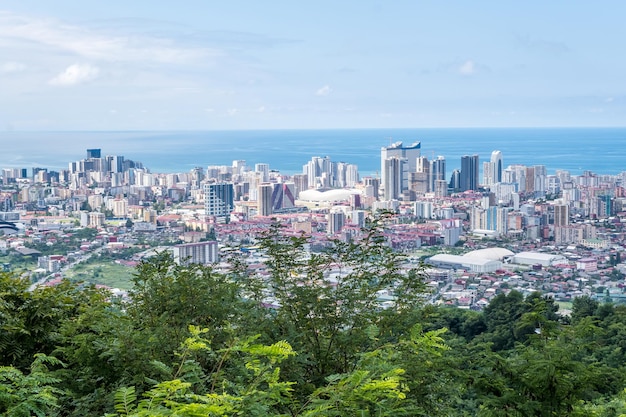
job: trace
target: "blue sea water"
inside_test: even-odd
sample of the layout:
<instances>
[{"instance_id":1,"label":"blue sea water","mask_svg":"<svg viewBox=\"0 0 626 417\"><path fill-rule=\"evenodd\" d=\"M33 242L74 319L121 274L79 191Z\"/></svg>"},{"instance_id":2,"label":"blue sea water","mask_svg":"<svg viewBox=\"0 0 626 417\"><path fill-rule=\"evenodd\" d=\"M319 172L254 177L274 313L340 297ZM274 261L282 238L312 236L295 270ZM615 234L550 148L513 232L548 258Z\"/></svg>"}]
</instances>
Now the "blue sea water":
<instances>
[{"instance_id":1,"label":"blue sea water","mask_svg":"<svg viewBox=\"0 0 626 417\"><path fill-rule=\"evenodd\" d=\"M334 161L342 161L358 165L361 175L374 175L380 168L380 147L402 140L406 146L416 141L421 142L422 155L432 158L441 155L446 158L447 175L460 166L460 156L478 154L481 162L489 160L492 150L501 150L504 164L545 165L550 173L563 169L577 175L587 170L600 174L617 174L626 170L626 128L457 128L453 129L439 128L435 129L353 129L331 130L243 130L237 131L115 132L0 132L0 168L21 168L42 167L54 170L66 169L69 162L85 158L87 148L102 148L102 155L123 155L128 159L140 161L153 172L186 172L196 166L231 165L233 160L244 159L250 167L257 163L269 163L271 168L288 174L301 173L302 166L314 156L328 156Z\"/></svg>"}]
</instances>

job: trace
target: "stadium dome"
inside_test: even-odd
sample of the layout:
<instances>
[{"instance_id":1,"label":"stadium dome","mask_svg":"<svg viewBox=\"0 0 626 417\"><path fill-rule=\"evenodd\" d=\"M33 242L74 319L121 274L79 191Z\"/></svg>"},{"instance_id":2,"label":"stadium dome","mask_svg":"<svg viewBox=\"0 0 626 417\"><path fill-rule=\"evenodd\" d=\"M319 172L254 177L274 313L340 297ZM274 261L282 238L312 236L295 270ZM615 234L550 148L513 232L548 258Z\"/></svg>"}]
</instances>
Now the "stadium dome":
<instances>
[{"instance_id":1,"label":"stadium dome","mask_svg":"<svg viewBox=\"0 0 626 417\"><path fill-rule=\"evenodd\" d=\"M299 196L299 200L308 201L327 201L331 202L336 201L345 201L349 200L350 195L361 194L359 190L355 189L334 189L322 192L318 190L311 189L300 192Z\"/></svg>"},{"instance_id":2,"label":"stadium dome","mask_svg":"<svg viewBox=\"0 0 626 417\"><path fill-rule=\"evenodd\" d=\"M463 255L465 257L475 259L480 259L495 260L502 261L506 257L512 256L515 254L511 251L503 248L487 248L473 251Z\"/></svg>"}]
</instances>

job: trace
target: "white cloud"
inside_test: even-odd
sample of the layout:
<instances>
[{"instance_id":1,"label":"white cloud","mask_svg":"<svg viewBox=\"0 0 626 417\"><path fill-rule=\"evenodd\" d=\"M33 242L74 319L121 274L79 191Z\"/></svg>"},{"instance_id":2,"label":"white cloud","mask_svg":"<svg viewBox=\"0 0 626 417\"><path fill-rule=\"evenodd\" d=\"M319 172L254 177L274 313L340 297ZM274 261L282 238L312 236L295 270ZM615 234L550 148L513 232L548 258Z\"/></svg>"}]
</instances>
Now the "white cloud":
<instances>
[{"instance_id":1,"label":"white cloud","mask_svg":"<svg viewBox=\"0 0 626 417\"><path fill-rule=\"evenodd\" d=\"M266 111L266 107L264 106L260 106L257 110L257 112L262 113Z\"/></svg>"},{"instance_id":2,"label":"white cloud","mask_svg":"<svg viewBox=\"0 0 626 417\"><path fill-rule=\"evenodd\" d=\"M542 39L538 39L532 38L528 35L517 35L516 37L517 43L526 49L552 55L557 56L570 52L570 48L564 42L558 41L554 41Z\"/></svg>"},{"instance_id":3,"label":"white cloud","mask_svg":"<svg viewBox=\"0 0 626 417\"><path fill-rule=\"evenodd\" d=\"M234 108L232 108L227 110L227 115L230 116L234 116L238 113L238 109Z\"/></svg>"},{"instance_id":4,"label":"white cloud","mask_svg":"<svg viewBox=\"0 0 626 417\"><path fill-rule=\"evenodd\" d=\"M329 95L332 91L332 88L328 85L324 85L324 86L318 89L315 93L316 96L325 96Z\"/></svg>"},{"instance_id":5,"label":"white cloud","mask_svg":"<svg viewBox=\"0 0 626 417\"><path fill-rule=\"evenodd\" d=\"M185 47L177 45L173 39L142 35L124 35L110 34L105 31L98 31L85 27L65 24L57 20L36 18L0 11L0 39L31 42L42 46L55 48L64 52L69 52L85 58L116 62L124 61L129 62L149 62L177 64L202 61L206 63L206 58L219 55L217 51L200 47Z\"/></svg>"},{"instance_id":6,"label":"white cloud","mask_svg":"<svg viewBox=\"0 0 626 417\"><path fill-rule=\"evenodd\" d=\"M615 100L614 99L613 97L608 97L604 100L606 104L607 103L611 103Z\"/></svg>"},{"instance_id":7,"label":"white cloud","mask_svg":"<svg viewBox=\"0 0 626 417\"><path fill-rule=\"evenodd\" d=\"M472 60L468 60L461 64L458 69L458 72L463 75L470 75L474 74L476 70L475 65L475 64Z\"/></svg>"},{"instance_id":8,"label":"white cloud","mask_svg":"<svg viewBox=\"0 0 626 417\"><path fill-rule=\"evenodd\" d=\"M7 62L1 65L0 66L0 73L12 73L24 71L26 69L26 65L16 62Z\"/></svg>"},{"instance_id":9,"label":"white cloud","mask_svg":"<svg viewBox=\"0 0 626 417\"><path fill-rule=\"evenodd\" d=\"M49 81L49 84L61 86L69 86L83 83L91 81L98 77L99 73L99 69L94 66L86 64L73 64L66 68L65 70Z\"/></svg>"}]
</instances>

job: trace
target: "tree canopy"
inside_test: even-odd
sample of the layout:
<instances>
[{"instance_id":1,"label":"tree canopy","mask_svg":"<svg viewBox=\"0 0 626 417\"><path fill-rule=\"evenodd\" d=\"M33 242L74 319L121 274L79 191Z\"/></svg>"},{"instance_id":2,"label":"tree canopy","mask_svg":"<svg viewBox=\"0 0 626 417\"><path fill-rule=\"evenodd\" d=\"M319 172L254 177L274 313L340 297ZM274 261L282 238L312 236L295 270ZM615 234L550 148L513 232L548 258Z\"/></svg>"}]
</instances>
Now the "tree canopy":
<instances>
[{"instance_id":1,"label":"tree canopy","mask_svg":"<svg viewBox=\"0 0 626 417\"><path fill-rule=\"evenodd\" d=\"M559 315L557 304L550 297L504 290L481 312L427 304L424 265L406 269L402 257L386 246L384 216L369 224L363 240L348 242L331 241L323 252L309 253L305 236L288 234L277 223L258 241L265 267L253 269L244 253L229 260L227 269L193 264L179 265L165 252L143 261L136 269L134 286L127 300L119 300L103 289L66 282L29 291L29 283L10 273L0 273L0 414L10 416L307 416L618 416L626 413L624 370L626 347L626 306L600 303L585 296L574 300L571 318Z\"/></svg>"}]
</instances>

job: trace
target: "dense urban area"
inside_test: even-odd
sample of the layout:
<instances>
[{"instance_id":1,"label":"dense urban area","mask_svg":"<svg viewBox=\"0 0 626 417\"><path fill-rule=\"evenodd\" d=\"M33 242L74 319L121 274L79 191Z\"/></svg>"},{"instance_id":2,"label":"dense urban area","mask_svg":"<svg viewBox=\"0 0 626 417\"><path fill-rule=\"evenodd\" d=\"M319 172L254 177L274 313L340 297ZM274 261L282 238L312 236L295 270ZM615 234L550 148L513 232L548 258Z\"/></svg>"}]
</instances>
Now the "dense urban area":
<instances>
[{"instance_id":1,"label":"dense urban area","mask_svg":"<svg viewBox=\"0 0 626 417\"><path fill-rule=\"evenodd\" d=\"M69 169L56 172L43 168L3 168L0 204L4 235L0 239L0 257L5 271L18 271L29 276L32 281L53 285L63 278L109 286L120 294L129 289L134 266L144 257L167 249L177 261L218 265L223 256L236 248L245 252L250 267L263 269L262 254L255 249L256 239L276 221L284 226L282 233L308 236L310 252L319 252L335 238L345 242L358 239L369 216L383 210L394 215L385 225L384 236L388 246L405 255L408 267L423 261L428 265L428 284L434 293L433 302L481 310L495 295L515 289L525 294L537 291L555 298L566 311L572 299L585 294L597 300L619 302L624 298L623 229L626 173L615 176L586 172L576 176L562 170L548 176L546 166L502 165L502 153L494 150L489 161L482 163L482 177L477 154L462 157L460 170L454 170L447 180L445 156L429 159L420 155L420 143L405 146L400 142L381 148L381 175L360 178L357 165L333 161L328 157L314 157L304 165L302 174L284 175L261 162L249 167L244 160L234 160L231 166L211 166L182 173L154 174L140 163L120 156L104 156L100 149L89 149L85 159L69 163ZM393 302L393 296L385 294L383 302Z\"/></svg>"},{"instance_id":2,"label":"dense urban area","mask_svg":"<svg viewBox=\"0 0 626 417\"><path fill-rule=\"evenodd\" d=\"M396 143L381 149L381 175L360 178L356 165L313 156L300 174L284 175L262 163L249 166L242 160L183 173L152 173L139 162L89 149L85 158L56 173L45 168L3 169L0 199L0 414L10 416L347 416L578 416L617 417L626 414L626 306L624 299L623 227L626 173L615 176L584 172L580 176L561 171L548 175L546 166L502 165L502 153L495 150L480 171L478 155L466 155L447 180L444 156L429 160L420 154L420 145Z\"/></svg>"}]
</instances>

